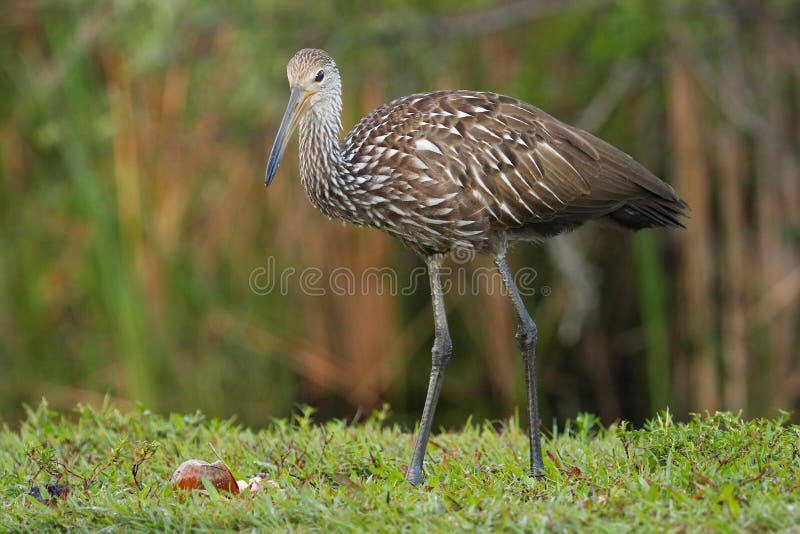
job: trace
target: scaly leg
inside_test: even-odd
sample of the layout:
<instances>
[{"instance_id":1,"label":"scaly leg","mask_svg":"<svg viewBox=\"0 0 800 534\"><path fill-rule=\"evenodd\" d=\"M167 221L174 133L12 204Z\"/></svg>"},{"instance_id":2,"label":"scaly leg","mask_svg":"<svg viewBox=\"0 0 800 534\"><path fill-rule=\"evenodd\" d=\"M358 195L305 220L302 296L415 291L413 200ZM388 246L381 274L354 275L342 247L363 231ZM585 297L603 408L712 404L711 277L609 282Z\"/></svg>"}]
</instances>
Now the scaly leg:
<instances>
[{"instance_id":1,"label":"scaly leg","mask_svg":"<svg viewBox=\"0 0 800 534\"><path fill-rule=\"evenodd\" d=\"M524 361L529 421L529 426L531 477L542 478L544 469L540 441L538 406L536 388L537 384L536 373L536 351L538 334L536 325L530 316L525 307L505 259L504 255L496 255L494 260L509 294L515 309L518 322L516 337Z\"/></svg>"},{"instance_id":2,"label":"scaly leg","mask_svg":"<svg viewBox=\"0 0 800 534\"><path fill-rule=\"evenodd\" d=\"M442 286L440 276L440 271L444 258L443 254L435 254L426 258L430 282L435 326L435 338L432 350L432 365L426 399L424 408L410 466L406 475L406 480L415 485L424 483L423 466L424 456L429 438L434 414L442 386L445 370L452 354L452 345L447 322Z\"/></svg>"}]
</instances>

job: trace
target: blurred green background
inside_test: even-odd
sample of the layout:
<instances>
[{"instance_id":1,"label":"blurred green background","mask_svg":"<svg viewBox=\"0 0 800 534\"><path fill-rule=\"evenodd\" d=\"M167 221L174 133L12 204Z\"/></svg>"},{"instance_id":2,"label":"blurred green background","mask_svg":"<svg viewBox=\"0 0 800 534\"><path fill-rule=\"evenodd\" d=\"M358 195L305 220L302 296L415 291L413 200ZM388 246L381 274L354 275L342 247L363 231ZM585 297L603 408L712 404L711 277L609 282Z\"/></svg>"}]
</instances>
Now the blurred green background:
<instances>
[{"instance_id":1,"label":"blurred green background","mask_svg":"<svg viewBox=\"0 0 800 534\"><path fill-rule=\"evenodd\" d=\"M384 234L330 222L307 203L299 182L295 141L272 188L262 184L267 155L288 95L284 65L299 47L323 47L337 60L344 80L344 130L383 101L412 92L449 88L487 89L527 100L568 122L584 127L628 152L673 185L693 209L686 231L628 234L593 224L544 246L517 246L509 257L513 267L534 266L538 291L526 300L540 331L540 390L544 425L590 410L607 422L623 417L637 422L668 405L677 415L726 407L753 416L800 407L800 158L800 2L787 0L691 1L560 1L220 2L193 0L45 1L7 0L0 8L0 218L0 418L13 423L21 414L21 402L36 403L44 395L54 407L68 409L78 402L100 403L106 394L123 409L141 404L158 412L202 410L257 426L293 410L297 403L312 403L324 417L353 417L389 401L397 420L411 425L421 412L429 368L432 322L426 281L412 295L395 297L374 291L347 296L304 294L296 284L265 295L251 290L251 275L274 259L277 270L394 267L402 280L424 263ZM520 358L515 348L513 312L503 295L453 295L447 298L456 353L446 379L436 425L459 426L470 413L477 418L504 418L525 404ZM491 265L481 257L472 268Z\"/></svg>"}]
</instances>

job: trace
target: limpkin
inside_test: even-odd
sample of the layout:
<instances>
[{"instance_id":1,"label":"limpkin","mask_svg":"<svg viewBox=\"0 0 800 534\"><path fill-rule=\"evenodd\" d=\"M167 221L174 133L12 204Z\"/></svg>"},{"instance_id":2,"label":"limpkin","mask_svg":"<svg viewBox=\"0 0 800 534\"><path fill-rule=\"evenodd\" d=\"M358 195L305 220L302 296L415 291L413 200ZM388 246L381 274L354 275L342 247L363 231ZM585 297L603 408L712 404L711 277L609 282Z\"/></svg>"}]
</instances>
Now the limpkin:
<instances>
[{"instance_id":1,"label":"limpkin","mask_svg":"<svg viewBox=\"0 0 800 534\"><path fill-rule=\"evenodd\" d=\"M429 275L435 329L429 385L418 433L406 479L413 484L424 482L423 461L444 374L452 353L440 271L447 253L462 248L492 256L517 315L517 342L524 359L530 443L530 472L533 477L543 476L536 388L536 363L537 327L526 309L504 255L510 241L537 241L564 232L592 219L606 219L626 228L679 227L688 207L671 188L628 155L587 132L568 125L525 102L495 93L455 90L415 94L383 104L360 121L348 135L340 142L342 97L340 74L332 57L321 49L302 49L286 65L291 94L269 158L265 184L272 182L292 132L299 126L301 183L311 203L329 217L386 231L425 258Z\"/></svg>"}]
</instances>

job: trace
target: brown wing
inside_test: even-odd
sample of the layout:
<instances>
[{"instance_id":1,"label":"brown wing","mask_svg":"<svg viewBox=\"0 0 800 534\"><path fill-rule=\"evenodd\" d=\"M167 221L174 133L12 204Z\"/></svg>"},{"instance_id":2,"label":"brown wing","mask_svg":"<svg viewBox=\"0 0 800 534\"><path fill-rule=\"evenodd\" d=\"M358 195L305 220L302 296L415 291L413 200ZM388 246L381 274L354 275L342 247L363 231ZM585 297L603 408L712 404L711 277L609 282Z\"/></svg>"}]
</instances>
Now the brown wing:
<instances>
[{"instance_id":1,"label":"brown wing","mask_svg":"<svg viewBox=\"0 0 800 534\"><path fill-rule=\"evenodd\" d=\"M445 91L410 96L383 105L360 122L344 142L343 148L356 180L365 180L365 189L377 191L384 213L374 212L388 222L377 225L402 234L397 228L426 228L426 237L436 241L439 235L460 239L484 238L488 227L515 229L540 235L554 234L590 219L608 216L627 227L682 226L678 218L687 208L671 188L622 151L584 131L565 124L525 102L498 94L466 91Z\"/></svg>"},{"instance_id":2,"label":"brown wing","mask_svg":"<svg viewBox=\"0 0 800 534\"><path fill-rule=\"evenodd\" d=\"M584 131L565 124L537 108L519 100L497 94L462 91L448 91L407 97L389 109L415 120L391 120L395 130L388 137L372 136L391 143L393 148L419 160L432 170L426 174L435 179L457 184L474 197L496 222L511 228L561 220L578 222L607 215L641 226L654 225L680 226L677 217L687 208L672 189L625 153Z\"/></svg>"}]
</instances>

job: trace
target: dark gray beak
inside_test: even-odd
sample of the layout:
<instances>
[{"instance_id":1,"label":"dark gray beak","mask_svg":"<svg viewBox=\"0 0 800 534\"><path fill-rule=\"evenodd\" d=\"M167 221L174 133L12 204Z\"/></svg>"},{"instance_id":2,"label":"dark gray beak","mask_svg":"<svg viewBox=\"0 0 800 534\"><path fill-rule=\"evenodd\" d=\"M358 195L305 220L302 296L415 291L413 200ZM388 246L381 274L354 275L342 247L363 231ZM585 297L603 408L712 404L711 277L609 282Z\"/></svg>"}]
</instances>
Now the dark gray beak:
<instances>
[{"instance_id":1,"label":"dark gray beak","mask_svg":"<svg viewBox=\"0 0 800 534\"><path fill-rule=\"evenodd\" d=\"M290 97L271 151L265 176L265 185L269 186L278 171L279 165L292 134L299 123L299 120L306 110L307 106L309 93L297 86L293 86L291 89Z\"/></svg>"}]
</instances>

